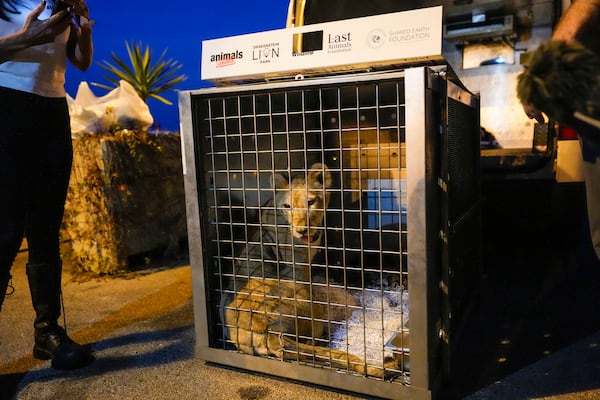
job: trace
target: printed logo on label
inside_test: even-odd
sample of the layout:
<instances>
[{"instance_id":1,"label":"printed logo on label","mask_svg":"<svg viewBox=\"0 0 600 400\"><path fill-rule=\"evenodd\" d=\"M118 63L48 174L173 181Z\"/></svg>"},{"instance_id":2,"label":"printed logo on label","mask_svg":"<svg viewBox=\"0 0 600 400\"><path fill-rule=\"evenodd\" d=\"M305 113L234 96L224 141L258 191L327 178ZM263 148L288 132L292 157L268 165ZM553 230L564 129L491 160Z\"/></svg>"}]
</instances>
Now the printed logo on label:
<instances>
[{"instance_id":1,"label":"printed logo on label","mask_svg":"<svg viewBox=\"0 0 600 400\"><path fill-rule=\"evenodd\" d=\"M328 34L327 39L328 53L335 53L342 52L351 51L352 45L352 37L351 32L343 32L345 33L333 34Z\"/></svg>"},{"instance_id":2,"label":"printed logo on label","mask_svg":"<svg viewBox=\"0 0 600 400\"><path fill-rule=\"evenodd\" d=\"M421 41L430 39L431 35L431 28L428 26L417 26L419 27L405 28L400 28L389 31L389 39L390 43L402 44L409 42Z\"/></svg>"},{"instance_id":3,"label":"printed logo on label","mask_svg":"<svg viewBox=\"0 0 600 400\"><path fill-rule=\"evenodd\" d=\"M257 63L264 64L272 62L274 60L279 58L280 54L280 50L279 43L266 43L268 44L255 45L252 49L252 60Z\"/></svg>"},{"instance_id":4,"label":"printed logo on label","mask_svg":"<svg viewBox=\"0 0 600 400\"><path fill-rule=\"evenodd\" d=\"M376 29L372 31L368 35L367 39L367 43L369 47L375 48L379 48L383 46L386 40L386 36L384 30L380 29Z\"/></svg>"},{"instance_id":5,"label":"printed logo on label","mask_svg":"<svg viewBox=\"0 0 600 400\"><path fill-rule=\"evenodd\" d=\"M218 54L211 55L210 62L214 62L216 65L216 67L223 67L235 64L237 59L243 59L243 52L238 50L232 52L222 52Z\"/></svg>"}]
</instances>

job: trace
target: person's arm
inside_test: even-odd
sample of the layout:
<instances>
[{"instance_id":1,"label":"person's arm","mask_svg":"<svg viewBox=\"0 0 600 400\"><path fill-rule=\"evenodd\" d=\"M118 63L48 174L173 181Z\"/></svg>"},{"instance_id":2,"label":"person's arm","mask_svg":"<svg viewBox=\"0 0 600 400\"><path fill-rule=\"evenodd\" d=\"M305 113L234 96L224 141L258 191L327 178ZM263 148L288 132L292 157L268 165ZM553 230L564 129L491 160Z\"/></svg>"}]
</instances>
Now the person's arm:
<instances>
[{"instance_id":1,"label":"person's arm","mask_svg":"<svg viewBox=\"0 0 600 400\"><path fill-rule=\"evenodd\" d=\"M570 6L563 15L556 26L552 36L552 40L562 40L567 42L576 41L585 41L586 37L590 32L594 28L600 23L600 0L574 0Z\"/></svg>"},{"instance_id":2,"label":"person's arm","mask_svg":"<svg viewBox=\"0 0 600 400\"><path fill-rule=\"evenodd\" d=\"M574 0L561 17L554 30L552 35L551 40L557 41L574 42L572 41L585 42L589 35L596 27L600 20L600 0ZM524 103L522 106L528 118L536 120L541 123L546 122L543 114L533 105Z\"/></svg>"},{"instance_id":3,"label":"person's arm","mask_svg":"<svg viewBox=\"0 0 600 400\"><path fill-rule=\"evenodd\" d=\"M62 33L70 24L66 11L62 11L45 20L41 21L37 19L44 10L47 4L43 0L31 13L29 13L23 26L20 30L12 34L0 37L0 62L8 61L15 52L34 46L51 42L55 40L56 36Z\"/></svg>"},{"instance_id":4,"label":"person's arm","mask_svg":"<svg viewBox=\"0 0 600 400\"><path fill-rule=\"evenodd\" d=\"M80 70L83 71L87 70L91 65L93 56L93 50L91 28L91 24L87 23L83 23L78 30L75 26L71 31L71 34L69 38L67 50L67 55L71 64Z\"/></svg>"},{"instance_id":5,"label":"person's arm","mask_svg":"<svg viewBox=\"0 0 600 400\"><path fill-rule=\"evenodd\" d=\"M86 4L83 0L62 0L69 4L69 9L80 21L79 26L73 24L67 46L67 55L69 60L73 66L82 71L86 70L91 66L93 55L92 28L92 23L89 19L89 10Z\"/></svg>"}]
</instances>

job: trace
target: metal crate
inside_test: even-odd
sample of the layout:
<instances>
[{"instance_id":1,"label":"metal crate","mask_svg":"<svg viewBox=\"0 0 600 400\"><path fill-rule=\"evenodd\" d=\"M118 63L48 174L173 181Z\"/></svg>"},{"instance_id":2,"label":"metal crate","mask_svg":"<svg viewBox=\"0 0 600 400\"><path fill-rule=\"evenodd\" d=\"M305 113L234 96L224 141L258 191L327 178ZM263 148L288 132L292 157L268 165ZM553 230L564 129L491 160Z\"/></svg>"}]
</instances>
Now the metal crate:
<instances>
[{"instance_id":1,"label":"metal crate","mask_svg":"<svg viewBox=\"0 0 600 400\"><path fill-rule=\"evenodd\" d=\"M468 302L480 256L479 102L442 66L417 67L400 71L204 89L180 93L180 102L190 257L192 267L197 356L209 361L375 396L422 399L433 398L450 374L454 353L452 344ZM314 241L292 240L288 224L274 203L273 177L285 180L297 176L304 180L330 182L315 190L318 198L330 198ZM250 315L267 324L266 336L252 335L253 347L247 345ZM260 287L258 298L246 282L250 281ZM330 348L355 355L345 359ZM255 344L266 337L269 341L263 348Z\"/></svg>"}]
</instances>

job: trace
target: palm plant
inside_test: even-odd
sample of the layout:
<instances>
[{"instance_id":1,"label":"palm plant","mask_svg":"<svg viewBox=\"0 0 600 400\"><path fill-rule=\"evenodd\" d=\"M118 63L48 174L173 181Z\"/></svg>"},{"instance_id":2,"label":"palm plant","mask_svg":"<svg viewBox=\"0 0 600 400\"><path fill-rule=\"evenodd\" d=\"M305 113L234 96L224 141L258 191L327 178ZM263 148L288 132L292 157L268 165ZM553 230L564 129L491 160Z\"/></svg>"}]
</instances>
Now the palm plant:
<instances>
[{"instance_id":1,"label":"palm plant","mask_svg":"<svg viewBox=\"0 0 600 400\"><path fill-rule=\"evenodd\" d=\"M111 58L114 64L105 60L97 64L110 74L103 77L113 84L113 87L97 83L93 83L93 85L110 90L119 86L119 81L123 80L131 84L144 102L147 102L148 98L153 98L166 104L171 105L172 103L158 94L169 90L178 84L186 80L187 76L183 74L176 75L183 65L170 58L165 60L166 48L162 53L156 62L152 62L152 51L147 44L144 49L141 43L125 42L129 58L129 65L114 53L111 53Z\"/></svg>"}]
</instances>

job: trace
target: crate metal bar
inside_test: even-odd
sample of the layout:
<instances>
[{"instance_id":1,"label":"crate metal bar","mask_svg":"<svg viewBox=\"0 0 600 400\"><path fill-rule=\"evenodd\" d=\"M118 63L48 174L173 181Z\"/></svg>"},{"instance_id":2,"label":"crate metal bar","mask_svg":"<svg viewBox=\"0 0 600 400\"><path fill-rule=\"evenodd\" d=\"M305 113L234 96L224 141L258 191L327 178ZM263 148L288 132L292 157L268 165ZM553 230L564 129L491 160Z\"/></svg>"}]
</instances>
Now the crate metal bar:
<instances>
[{"instance_id":1,"label":"crate metal bar","mask_svg":"<svg viewBox=\"0 0 600 400\"><path fill-rule=\"evenodd\" d=\"M204 244L202 240L201 229L200 197L197 185L197 174L198 168L195 149L197 144L194 139L194 116L192 112L191 92L180 92L178 102L180 113L183 176L186 193L186 207L188 236L190 265L195 266L192 270L192 288L199 293L206 293L206 289L204 273L205 269L203 254ZM207 310L207 300L205 296L193 296L195 343L196 351L209 346L209 336L206 321L206 314L201 315L199 310Z\"/></svg>"},{"instance_id":2,"label":"crate metal bar","mask_svg":"<svg viewBox=\"0 0 600 400\"><path fill-rule=\"evenodd\" d=\"M194 294L194 309L197 355L209 361L372 395L391 398L430 399L437 381L437 332L435 325L440 307L436 302L433 268L436 258L430 256L432 236L440 230L432 228L427 211L435 197L432 192L436 182L429 167L431 122L426 116L430 83L437 68L427 67L395 72L360 74L287 82L281 82L205 89L181 93L182 147L188 216L188 232ZM342 215L339 228L342 241L337 247L323 242L320 248L341 251L342 265L333 268L343 268L342 285L349 286L347 252L356 251L364 270L360 272L363 283L358 289L365 290L365 272L376 272L383 278L382 259L384 250L401 260L392 272L408 279L410 327L410 383L387 382L376 378L366 378L336 372L334 368L317 365L310 366L247 355L211 346L211 305L207 302L209 272L214 266L204 264L203 252L207 249L206 245L220 247L215 243L202 243L208 228L201 222L203 204L193 200L203 198L198 187L204 178L196 175L196 171L212 174L215 185L213 190L214 214L229 213L228 218L233 221L233 195L242 197L244 201L241 211L246 241L250 241L248 212L261 213L266 190L260 186L261 174L283 170L275 165L278 154L285 157L289 176L306 169L293 164L290 121L297 116L290 97L293 90L301 95L302 126L298 127L297 118L293 134L303 134L301 151L308 168L309 159L319 152L322 160L326 159L324 137L335 135L338 141L339 169L332 171L343 176L336 191L343 193L340 206L327 209ZM204 98L234 98L237 103L237 115L227 115L227 105L223 103L223 116L209 116L223 119L223 137L225 154L219 156L220 148L214 148L213 167L208 171L196 151L206 146L193 132L200 117L192 112L192 98L197 95ZM404 93L397 93L396 104L379 104L379 82L392 82L404 80ZM258 131L256 91L268 91L269 132ZM377 203L373 209L355 211L344 206L347 196L357 197L373 190ZM398 222L397 234L399 239L397 253L383 248L384 218ZM229 276L222 267L222 262L231 262L236 256L216 253L218 287L211 287L212 295L225 292L223 279L236 277L236 270ZM397 151L398 179L404 179L400 172L406 172L406 182L393 189L382 188L382 179L396 170L396 161L380 159L391 151ZM381 109L395 107L397 118L396 126L388 121L385 128L390 130L389 149L382 150ZM364 258L372 252L362 232L375 236L381 249L379 256L379 270L369 268ZM312 111L325 118L325 110L337 114L336 127L308 124L307 119ZM271 167L261 167L260 135L270 135L271 151ZM361 102L360 85L375 82L375 104ZM251 135L254 145L254 166L247 166L244 157L244 138ZM285 118L287 151L277 148L274 136L281 140L285 134L276 124L275 117L280 114ZM324 106L323 91L325 87L335 91L337 107ZM337 85L353 88L356 104L343 105L344 95ZM397 209L382 209L383 197L396 195L400 203ZM310 108L307 90L319 90L319 109ZM243 115L242 97L252 93L252 115ZM230 221L229 238L225 237L224 244L233 248L241 241L233 236L234 223ZM316 150L309 146L307 134L320 134L321 148ZM273 93L283 94L284 110L274 109ZM354 127L344 127L344 113L354 113ZM375 115L375 127L361 121L362 113ZM257 206L249 206L245 201L252 190L259 200ZM221 157L227 171L216 171L214 156ZM228 198L229 207L218 204L217 197L219 190ZM244 131L244 119L251 116L255 131ZM229 149L228 134L237 137L239 148ZM357 244L350 246L346 236L354 231L358 235ZM376 163L359 155L369 150L377 158ZM344 135L355 133L358 142L354 145L351 139L344 142ZM227 221L217 221L213 230L225 229ZM357 226L346 226L346 216L356 219ZM236 119L237 126L229 132L228 118ZM364 221L362 216L374 216L374 226ZM256 177L256 188L246 179L253 173ZM303 318L313 323L320 319L312 314ZM345 162L346 157L356 157L354 166ZM367 185L367 179L377 179L377 186ZM228 188L218 188L217 179L227 184ZM235 157L239 157L241 165L236 167ZM233 175L240 173L240 180L236 182ZM383 294L385 290L381 287L375 291ZM339 322L326 320L331 326ZM259 217L257 224L260 230L262 224ZM400 372L404 372L404 365L399 365ZM324 266L329 267L327 255Z\"/></svg>"},{"instance_id":3,"label":"crate metal bar","mask_svg":"<svg viewBox=\"0 0 600 400\"><path fill-rule=\"evenodd\" d=\"M338 373L316 367L301 365L293 365L293 369L280 362L273 363L274 359L264 358L206 347L198 348L196 355L201 359L213 361L218 360L219 364L240 368L299 381L304 381L328 387L384 398L403 400L432 400L432 393L428 390L412 386L404 386L372 379L367 380L362 376L358 376Z\"/></svg>"},{"instance_id":4,"label":"crate metal bar","mask_svg":"<svg viewBox=\"0 0 600 400\"><path fill-rule=\"evenodd\" d=\"M427 135L425 122L426 108L425 92L426 88L426 72L424 68L414 68L406 71L405 89L411 96L406 96L405 102L406 108L406 146L409 150L406 155L407 175L407 238L409 293L409 311L411 332L419 332L419 335L411 335L410 347L411 351L411 384L420 387L430 387L429 364L429 345L430 327L428 323L428 314L429 306L427 293L428 271L428 254L426 230L427 223L426 212L427 196L426 159L425 161Z\"/></svg>"}]
</instances>

